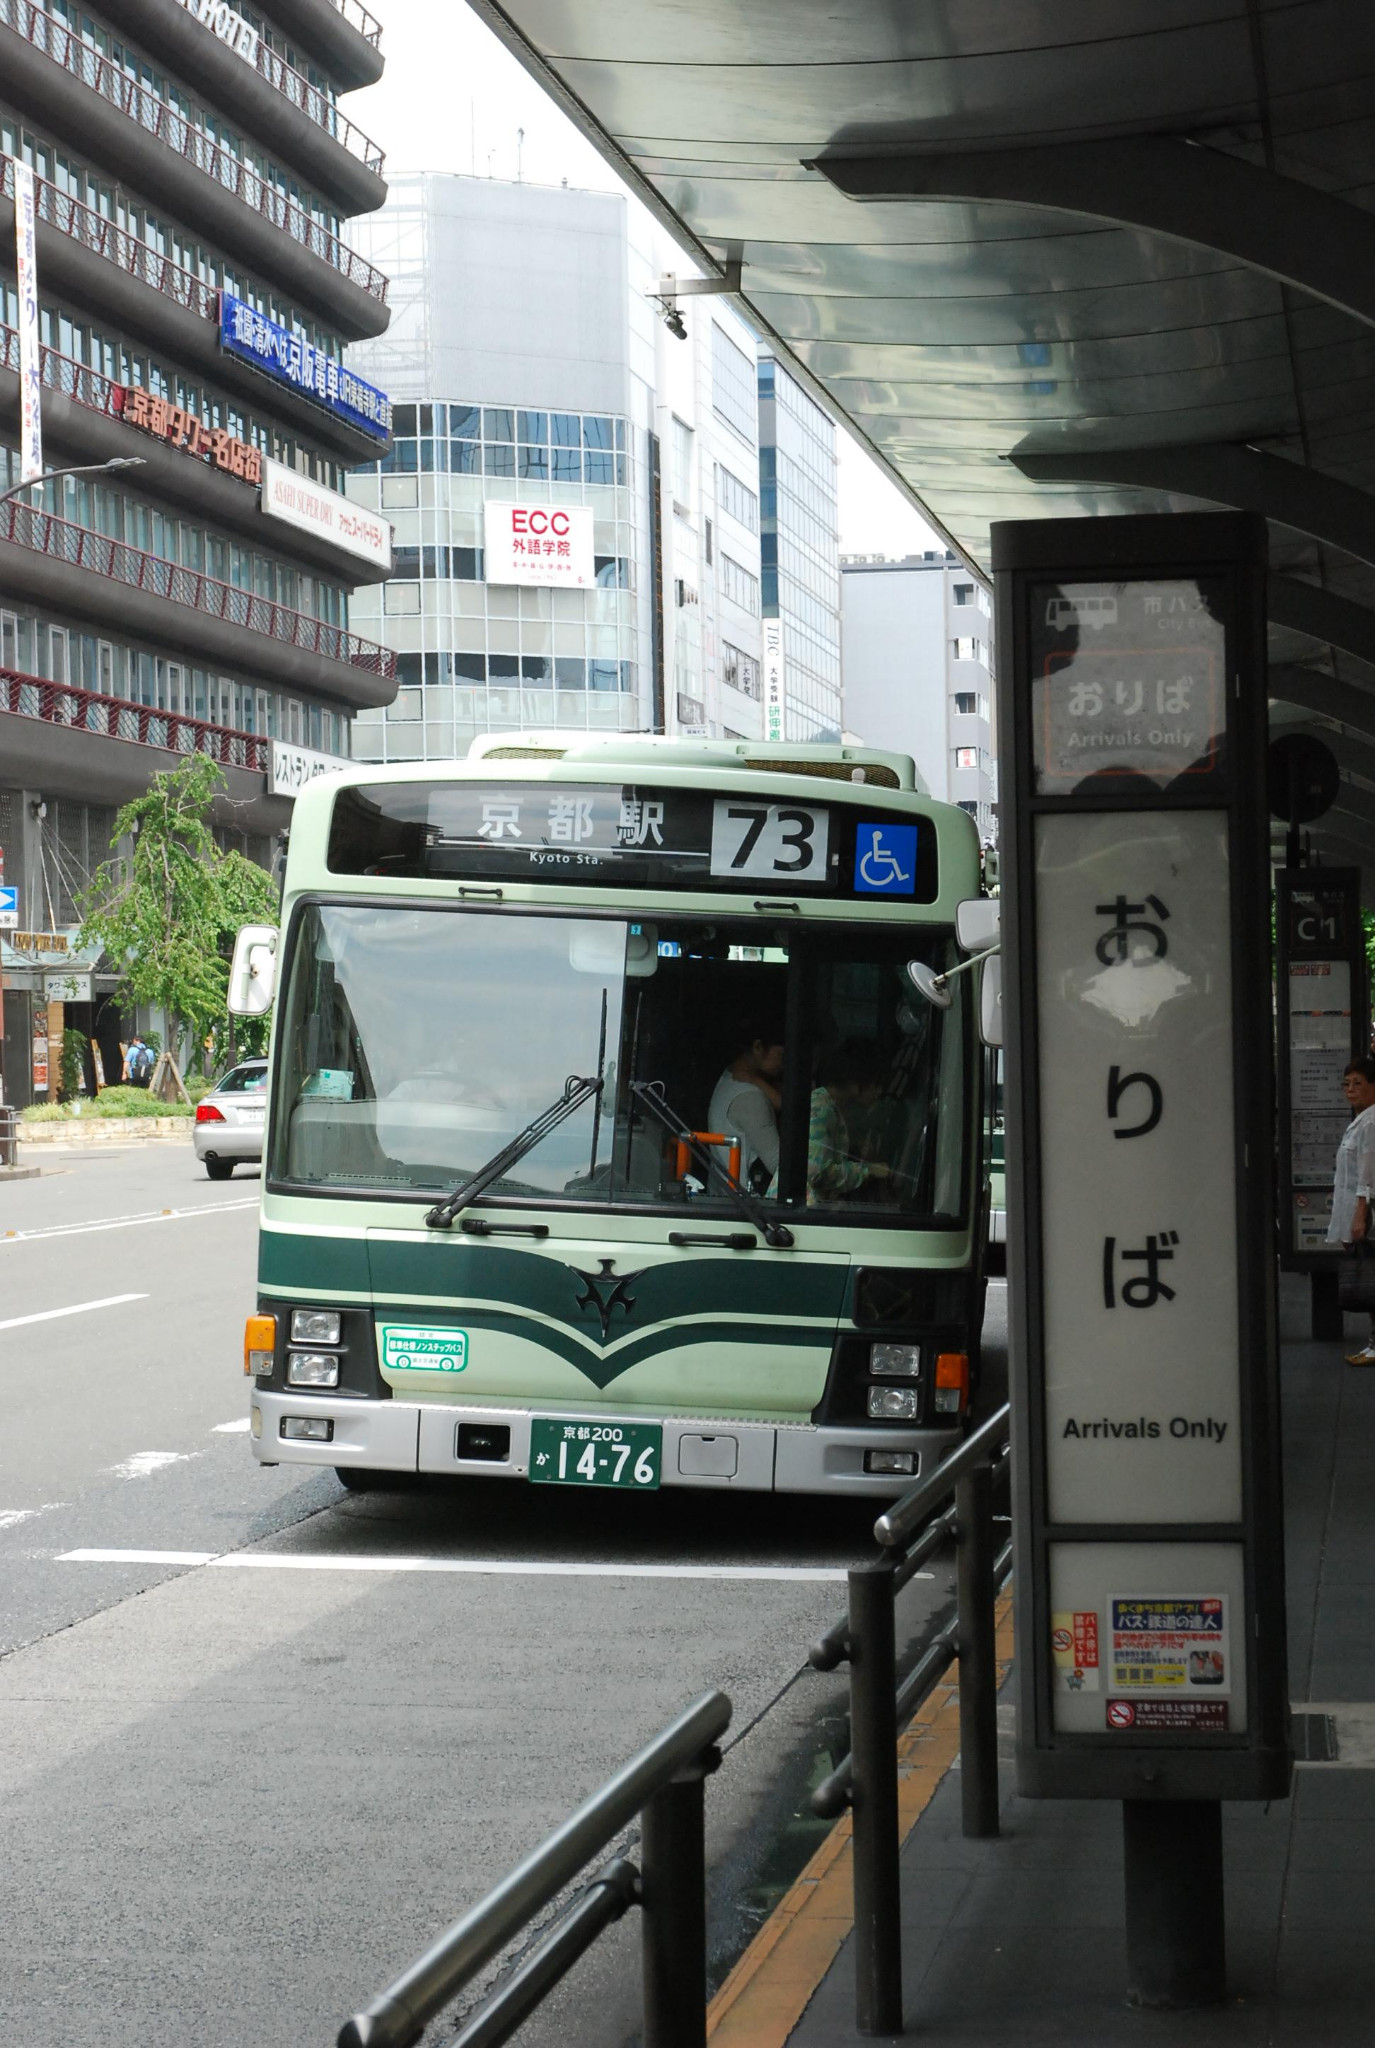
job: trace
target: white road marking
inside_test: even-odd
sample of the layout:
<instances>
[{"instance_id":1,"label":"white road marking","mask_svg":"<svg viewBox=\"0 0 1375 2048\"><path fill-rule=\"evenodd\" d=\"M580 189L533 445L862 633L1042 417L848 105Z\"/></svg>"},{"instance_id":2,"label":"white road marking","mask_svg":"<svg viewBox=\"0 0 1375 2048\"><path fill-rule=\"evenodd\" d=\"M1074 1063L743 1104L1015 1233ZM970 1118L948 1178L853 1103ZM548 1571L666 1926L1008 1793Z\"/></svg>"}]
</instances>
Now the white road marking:
<instances>
[{"instance_id":1,"label":"white road marking","mask_svg":"<svg viewBox=\"0 0 1375 2048\"><path fill-rule=\"evenodd\" d=\"M54 1225L22 1231L8 1230L0 1235L0 1247L33 1240L118 1229L259 1207L257 1195L239 1200L208 1203L185 1209L164 1209L108 1219L97 1219L87 1223Z\"/></svg>"},{"instance_id":2,"label":"white road marking","mask_svg":"<svg viewBox=\"0 0 1375 2048\"><path fill-rule=\"evenodd\" d=\"M847 1579L844 1568L647 1564L410 1557L385 1557L257 1552L214 1553L132 1549L84 1548L60 1555L56 1561L86 1563L161 1563L227 1569L270 1569L388 1573L428 1573L510 1577L669 1579L716 1582L838 1583ZM930 1580L935 1574L923 1571L914 1576Z\"/></svg>"},{"instance_id":3,"label":"white road marking","mask_svg":"<svg viewBox=\"0 0 1375 2048\"><path fill-rule=\"evenodd\" d=\"M137 1301L149 1298L146 1293L131 1293L112 1297L107 1297L70 1306L8 1319L0 1322L0 1331Z\"/></svg>"},{"instance_id":4,"label":"white road marking","mask_svg":"<svg viewBox=\"0 0 1375 2048\"><path fill-rule=\"evenodd\" d=\"M176 1453L165 1451L147 1451L135 1454L110 1469L117 1476L132 1479L144 1477L177 1462L188 1461L201 1453Z\"/></svg>"},{"instance_id":5,"label":"white road marking","mask_svg":"<svg viewBox=\"0 0 1375 2048\"><path fill-rule=\"evenodd\" d=\"M250 1427L250 1417L246 1416L220 1425L213 1426L212 1433L247 1433Z\"/></svg>"},{"instance_id":6,"label":"white road marking","mask_svg":"<svg viewBox=\"0 0 1375 2048\"><path fill-rule=\"evenodd\" d=\"M37 1508L26 1510L0 1510L0 1530L6 1529L65 1505L65 1503L46 1503Z\"/></svg>"}]
</instances>

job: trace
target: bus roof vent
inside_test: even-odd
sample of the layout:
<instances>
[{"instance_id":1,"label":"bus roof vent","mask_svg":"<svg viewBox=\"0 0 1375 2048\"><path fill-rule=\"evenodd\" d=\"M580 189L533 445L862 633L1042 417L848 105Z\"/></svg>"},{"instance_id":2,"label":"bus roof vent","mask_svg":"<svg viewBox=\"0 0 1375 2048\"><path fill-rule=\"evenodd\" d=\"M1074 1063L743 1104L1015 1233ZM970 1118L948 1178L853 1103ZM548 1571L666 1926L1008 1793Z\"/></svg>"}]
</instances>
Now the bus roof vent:
<instances>
[{"instance_id":1,"label":"bus roof vent","mask_svg":"<svg viewBox=\"0 0 1375 2048\"><path fill-rule=\"evenodd\" d=\"M751 770L810 776L889 788L913 787L911 780L905 783L895 767L886 762L845 759L813 759L766 755L746 757L745 766Z\"/></svg>"},{"instance_id":2,"label":"bus roof vent","mask_svg":"<svg viewBox=\"0 0 1375 2048\"><path fill-rule=\"evenodd\" d=\"M517 759L542 760L563 758L567 744L560 735L508 733L477 735L470 743L467 757L470 761L484 759L506 760Z\"/></svg>"}]
</instances>

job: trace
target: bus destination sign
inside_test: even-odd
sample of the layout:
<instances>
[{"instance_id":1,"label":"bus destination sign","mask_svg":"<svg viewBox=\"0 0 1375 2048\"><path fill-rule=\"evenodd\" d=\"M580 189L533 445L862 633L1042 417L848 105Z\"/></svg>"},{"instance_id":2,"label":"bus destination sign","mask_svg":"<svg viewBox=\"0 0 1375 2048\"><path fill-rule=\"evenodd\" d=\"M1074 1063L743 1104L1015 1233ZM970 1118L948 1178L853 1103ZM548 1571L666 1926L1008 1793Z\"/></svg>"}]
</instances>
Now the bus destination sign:
<instances>
[{"instance_id":1,"label":"bus destination sign","mask_svg":"<svg viewBox=\"0 0 1375 2048\"><path fill-rule=\"evenodd\" d=\"M537 783L433 782L344 787L336 798L328 861L333 872L688 888L770 890L865 897L880 893L927 903L937 896L936 828L926 818L851 818L849 807L674 788Z\"/></svg>"}]
</instances>

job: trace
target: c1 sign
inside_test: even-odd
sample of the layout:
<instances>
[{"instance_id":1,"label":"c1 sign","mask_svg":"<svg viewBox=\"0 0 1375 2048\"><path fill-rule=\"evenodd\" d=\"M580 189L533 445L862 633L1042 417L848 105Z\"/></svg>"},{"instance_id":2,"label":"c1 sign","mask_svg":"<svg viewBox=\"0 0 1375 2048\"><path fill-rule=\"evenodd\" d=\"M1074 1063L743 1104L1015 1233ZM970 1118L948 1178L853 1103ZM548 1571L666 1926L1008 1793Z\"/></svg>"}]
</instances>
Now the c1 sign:
<instances>
[{"instance_id":1,"label":"c1 sign","mask_svg":"<svg viewBox=\"0 0 1375 2048\"><path fill-rule=\"evenodd\" d=\"M487 583L580 588L594 586L593 513L591 507L514 504L508 501L487 500L484 507L484 575Z\"/></svg>"},{"instance_id":2,"label":"c1 sign","mask_svg":"<svg viewBox=\"0 0 1375 2048\"><path fill-rule=\"evenodd\" d=\"M389 574L392 567L392 532L390 521L270 459L263 458L261 506L265 514L288 523L361 557Z\"/></svg>"}]
</instances>

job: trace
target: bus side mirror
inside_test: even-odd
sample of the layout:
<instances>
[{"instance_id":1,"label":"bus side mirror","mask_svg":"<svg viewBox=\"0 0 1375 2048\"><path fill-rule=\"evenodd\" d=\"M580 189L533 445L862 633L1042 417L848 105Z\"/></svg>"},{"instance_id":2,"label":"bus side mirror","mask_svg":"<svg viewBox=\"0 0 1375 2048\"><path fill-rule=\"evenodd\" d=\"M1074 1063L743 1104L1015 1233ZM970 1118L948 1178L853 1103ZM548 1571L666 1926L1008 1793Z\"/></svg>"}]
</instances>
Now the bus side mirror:
<instances>
[{"instance_id":1,"label":"bus side mirror","mask_svg":"<svg viewBox=\"0 0 1375 2048\"><path fill-rule=\"evenodd\" d=\"M980 1037L983 1045L1000 1049L1004 1044L1000 954L985 960L980 980L980 1006L979 1019Z\"/></svg>"},{"instance_id":2,"label":"bus side mirror","mask_svg":"<svg viewBox=\"0 0 1375 2048\"><path fill-rule=\"evenodd\" d=\"M962 901L956 905L956 936L961 950L967 953L980 953L997 946L1000 940L1000 899L981 897Z\"/></svg>"},{"instance_id":3,"label":"bus side mirror","mask_svg":"<svg viewBox=\"0 0 1375 2048\"><path fill-rule=\"evenodd\" d=\"M237 934L228 985L227 1008L231 1014L250 1017L263 1015L271 1007L275 991L276 953L279 933L275 927L252 925L241 928Z\"/></svg>"}]
</instances>

